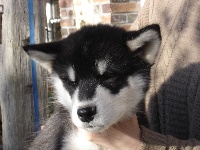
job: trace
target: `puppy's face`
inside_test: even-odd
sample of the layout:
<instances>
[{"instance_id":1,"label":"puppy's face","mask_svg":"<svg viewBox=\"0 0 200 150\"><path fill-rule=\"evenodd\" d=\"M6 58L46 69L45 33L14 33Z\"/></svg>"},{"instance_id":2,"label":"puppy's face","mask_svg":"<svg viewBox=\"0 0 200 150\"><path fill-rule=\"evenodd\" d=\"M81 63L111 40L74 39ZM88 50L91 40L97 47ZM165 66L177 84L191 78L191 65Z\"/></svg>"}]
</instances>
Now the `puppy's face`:
<instances>
[{"instance_id":1,"label":"puppy's face","mask_svg":"<svg viewBox=\"0 0 200 150\"><path fill-rule=\"evenodd\" d=\"M144 97L145 92L148 86L150 66L154 61L160 45L159 27L156 25L152 25L138 31L127 32L119 28L106 25L99 25L84 27L75 33L70 35L69 37L60 41L51 43L25 46L24 48L30 56L51 72L54 86L56 91L58 101L68 109L71 114L73 123L79 128L82 128L92 132L100 132L108 128L113 124L132 115L135 110L137 105Z\"/></svg>"}]
</instances>

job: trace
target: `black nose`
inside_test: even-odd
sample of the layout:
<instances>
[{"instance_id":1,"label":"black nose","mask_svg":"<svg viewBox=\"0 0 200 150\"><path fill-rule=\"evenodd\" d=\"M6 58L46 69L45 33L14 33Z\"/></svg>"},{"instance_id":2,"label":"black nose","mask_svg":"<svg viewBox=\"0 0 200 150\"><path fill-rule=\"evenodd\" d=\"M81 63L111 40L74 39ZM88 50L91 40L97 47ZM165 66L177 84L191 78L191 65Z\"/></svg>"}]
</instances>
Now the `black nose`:
<instances>
[{"instance_id":1,"label":"black nose","mask_svg":"<svg viewBox=\"0 0 200 150\"><path fill-rule=\"evenodd\" d=\"M88 123L94 119L94 115L96 114L96 107L88 107L84 108L81 108L77 110L77 112L79 119L83 122L88 122Z\"/></svg>"}]
</instances>

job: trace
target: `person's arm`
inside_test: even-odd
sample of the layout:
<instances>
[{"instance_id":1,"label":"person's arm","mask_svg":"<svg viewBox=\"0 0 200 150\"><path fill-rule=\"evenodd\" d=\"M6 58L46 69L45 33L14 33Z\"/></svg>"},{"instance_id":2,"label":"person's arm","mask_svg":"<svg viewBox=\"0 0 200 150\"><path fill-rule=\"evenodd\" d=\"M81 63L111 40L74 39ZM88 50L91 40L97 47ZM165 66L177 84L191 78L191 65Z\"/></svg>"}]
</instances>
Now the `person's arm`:
<instances>
[{"instance_id":1,"label":"person's arm","mask_svg":"<svg viewBox=\"0 0 200 150\"><path fill-rule=\"evenodd\" d=\"M184 140L180 140L171 136L167 135L167 136L153 131L142 126L141 127L141 139L142 143L141 148L143 150L167 150L165 149L172 150L200 150L200 141L194 140L196 139Z\"/></svg>"}]
</instances>

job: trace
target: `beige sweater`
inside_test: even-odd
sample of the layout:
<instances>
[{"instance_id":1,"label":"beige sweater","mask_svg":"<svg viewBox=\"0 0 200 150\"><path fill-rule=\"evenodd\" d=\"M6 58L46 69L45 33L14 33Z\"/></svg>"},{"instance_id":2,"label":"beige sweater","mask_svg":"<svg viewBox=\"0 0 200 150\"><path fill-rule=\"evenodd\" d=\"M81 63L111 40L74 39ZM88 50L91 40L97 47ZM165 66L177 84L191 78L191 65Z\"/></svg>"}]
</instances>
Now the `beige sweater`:
<instances>
[{"instance_id":1,"label":"beige sweater","mask_svg":"<svg viewBox=\"0 0 200 150\"><path fill-rule=\"evenodd\" d=\"M145 6L142 9L138 17L132 26L131 30L139 29L147 25L156 23L160 25L161 29L162 42L160 50L151 72L152 82L146 98L146 108L150 125L150 130L143 127L141 128L142 132L143 146L142 144L143 149L150 149L154 150L159 149L200 149L200 73L200 0L146 0Z\"/></svg>"}]
</instances>

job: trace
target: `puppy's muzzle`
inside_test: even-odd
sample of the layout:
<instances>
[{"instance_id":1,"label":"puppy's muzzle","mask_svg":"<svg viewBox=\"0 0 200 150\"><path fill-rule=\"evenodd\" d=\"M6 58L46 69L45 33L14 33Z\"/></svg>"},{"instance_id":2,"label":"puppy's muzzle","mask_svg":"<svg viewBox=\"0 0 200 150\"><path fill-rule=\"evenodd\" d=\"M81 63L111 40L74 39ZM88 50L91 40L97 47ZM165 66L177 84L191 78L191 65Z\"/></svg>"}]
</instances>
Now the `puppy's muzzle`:
<instances>
[{"instance_id":1,"label":"puppy's muzzle","mask_svg":"<svg viewBox=\"0 0 200 150\"><path fill-rule=\"evenodd\" d=\"M96 107L95 106L93 107L87 107L78 109L77 112L79 119L83 122L87 122L87 123L91 122L94 118L94 116L96 113Z\"/></svg>"}]
</instances>

